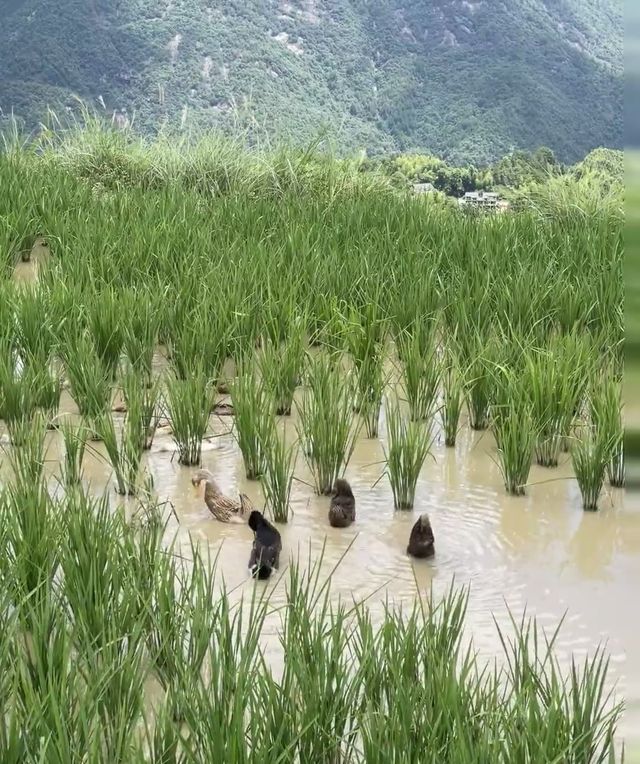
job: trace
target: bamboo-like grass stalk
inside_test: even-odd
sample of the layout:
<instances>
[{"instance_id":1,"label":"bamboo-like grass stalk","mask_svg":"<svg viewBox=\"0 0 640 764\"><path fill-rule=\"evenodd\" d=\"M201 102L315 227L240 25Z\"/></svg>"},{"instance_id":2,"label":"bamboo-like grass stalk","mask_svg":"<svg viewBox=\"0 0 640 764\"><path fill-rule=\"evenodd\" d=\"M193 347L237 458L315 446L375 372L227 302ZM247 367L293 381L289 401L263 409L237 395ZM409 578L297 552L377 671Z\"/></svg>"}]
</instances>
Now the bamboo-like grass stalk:
<instances>
[{"instance_id":1,"label":"bamboo-like grass stalk","mask_svg":"<svg viewBox=\"0 0 640 764\"><path fill-rule=\"evenodd\" d=\"M402 412L397 401L392 402L387 400L386 414L387 418L388 444L385 449L386 471L392 489L395 510L408 510L413 509L417 484L421 470L427 457L431 452L433 437L429 428L425 423L407 418Z\"/></svg>"},{"instance_id":2,"label":"bamboo-like grass stalk","mask_svg":"<svg viewBox=\"0 0 640 764\"><path fill-rule=\"evenodd\" d=\"M46 421L43 416L36 413L32 418L22 420L14 425L12 439L14 446L9 452L9 456L16 482L25 486L36 484L43 479L45 459L45 449Z\"/></svg>"},{"instance_id":3,"label":"bamboo-like grass stalk","mask_svg":"<svg viewBox=\"0 0 640 764\"><path fill-rule=\"evenodd\" d=\"M612 444L610 434L604 430L595 428L593 426L583 425L571 448L571 456L574 473L581 492L583 509L587 511L597 511L599 499L605 481L607 466L611 458L611 448Z\"/></svg>"},{"instance_id":4,"label":"bamboo-like grass stalk","mask_svg":"<svg viewBox=\"0 0 640 764\"><path fill-rule=\"evenodd\" d=\"M207 377L201 372L186 379L176 378L170 378L167 383L166 394L166 401L174 440L178 449L178 459L180 464L187 466L199 466L201 462L202 441L207 431L209 416L213 406L215 391Z\"/></svg>"},{"instance_id":5,"label":"bamboo-like grass stalk","mask_svg":"<svg viewBox=\"0 0 640 764\"><path fill-rule=\"evenodd\" d=\"M302 319L291 322L284 340L277 344L269 338L265 343L259 358L259 369L261 377L270 395L276 401L275 414L289 416L291 412L295 390L299 384L305 357L304 339L305 335L305 323Z\"/></svg>"},{"instance_id":6,"label":"bamboo-like grass stalk","mask_svg":"<svg viewBox=\"0 0 640 764\"><path fill-rule=\"evenodd\" d=\"M571 336L552 340L548 347L542 350L531 350L525 354L526 364L526 374L530 385L533 421L538 434L535 452L537 463L542 466L551 467L557 466L563 440L568 434L577 409L581 401L589 374L588 358L585 357L584 346L576 344Z\"/></svg>"},{"instance_id":7,"label":"bamboo-like grass stalk","mask_svg":"<svg viewBox=\"0 0 640 764\"><path fill-rule=\"evenodd\" d=\"M234 409L234 434L242 455L247 479L256 480L264 473L263 444L273 422L274 408L273 398L268 394L263 382L259 377L255 367L242 368L231 386L231 396Z\"/></svg>"},{"instance_id":8,"label":"bamboo-like grass stalk","mask_svg":"<svg viewBox=\"0 0 640 764\"><path fill-rule=\"evenodd\" d=\"M94 349L103 366L105 373L111 381L115 379L123 347L124 338L122 316L122 308L119 301L119 295L112 287L104 290L93 296L88 305L88 326Z\"/></svg>"},{"instance_id":9,"label":"bamboo-like grass stalk","mask_svg":"<svg viewBox=\"0 0 640 764\"><path fill-rule=\"evenodd\" d=\"M498 462L507 492L515 497L524 495L531 467L533 453L537 435L532 414L527 380L518 377L510 370L498 368L495 373L494 391L495 399L491 407L491 425L498 449Z\"/></svg>"},{"instance_id":10,"label":"bamboo-like grass stalk","mask_svg":"<svg viewBox=\"0 0 640 764\"><path fill-rule=\"evenodd\" d=\"M316 493L328 495L332 492L336 479L342 475L348 464L354 449L358 430L353 425L353 410L354 394L352 380L337 367L337 359L326 354L309 358L308 371L308 386L298 406L299 420L297 427L300 440L309 446L304 452L307 463L313 475Z\"/></svg>"},{"instance_id":11,"label":"bamboo-like grass stalk","mask_svg":"<svg viewBox=\"0 0 640 764\"><path fill-rule=\"evenodd\" d=\"M127 422L136 414L140 419L140 425L143 435L143 450L150 450L160 421L161 413L159 404L160 400L161 379L149 380L145 373L140 374L132 369L122 376L122 389L127 411Z\"/></svg>"},{"instance_id":12,"label":"bamboo-like grass stalk","mask_svg":"<svg viewBox=\"0 0 640 764\"><path fill-rule=\"evenodd\" d=\"M22 290L16 297L15 303L16 319L16 343L17 349L26 367L31 367L41 371L48 367L55 349L55 334L51 321L52 317L50 308L44 290L33 287Z\"/></svg>"},{"instance_id":13,"label":"bamboo-like grass stalk","mask_svg":"<svg viewBox=\"0 0 640 764\"><path fill-rule=\"evenodd\" d=\"M144 447L145 433L142 418L142 413L138 405L133 404L128 410L126 418L120 437L118 436L114 419L111 413L105 413L98 418L95 423L96 431L103 442L110 462L113 467L116 491L119 495L136 496L139 471Z\"/></svg>"},{"instance_id":14,"label":"bamboo-like grass stalk","mask_svg":"<svg viewBox=\"0 0 640 764\"><path fill-rule=\"evenodd\" d=\"M440 412L445 438L445 447L455 447L460 424L460 420L464 398L463 383L460 373L450 353L448 358L443 365L442 376L443 400Z\"/></svg>"},{"instance_id":15,"label":"bamboo-like grass stalk","mask_svg":"<svg viewBox=\"0 0 640 764\"><path fill-rule=\"evenodd\" d=\"M481 431L486 429L489 425L489 408L493 392L492 387L493 376L492 367L495 355L493 343L482 336L480 332L470 329L469 334L456 336L454 341L457 355L463 374L464 396L469 415L471 429Z\"/></svg>"},{"instance_id":16,"label":"bamboo-like grass stalk","mask_svg":"<svg viewBox=\"0 0 640 764\"><path fill-rule=\"evenodd\" d=\"M442 370L436 347L425 348L420 332L398 337L399 354L402 359L403 372L402 381L402 387L408 404L411 419L415 421L429 421L434 415L441 375Z\"/></svg>"},{"instance_id":17,"label":"bamboo-like grass stalk","mask_svg":"<svg viewBox=\"0 0 640 764\"><path fill-rule=\"evenodd\" d=\"M72 396L76 403L81 415L89 427L94 427L94 423L110 410L112 395L112 370L106 369L103 363L87 338L83 335L70 338L70 343L62 348L64 363L69 380ZM94 428L92 438L97 436Z\"/></svg>"},{"instance_id":18,"label":"bamboo-like grass stalk","mask_svg":"<svg viewBox=\"0 0 640 764\"><path fill-rule=\"evenodd\" d=\"M297 444L286 445L285 436L279 434L276 427L273 425L261 434L261 450L263 462L263 472L261 479L265 500L265 511L271 515L275 522L287 523L289 519L291 491L298 449Z\"/></svg>"},{"instance_id":19,"label":"bamboo-like grass stalk","mask_svg":"<svg viewBox=\"0 0 640 764\"><path fill-rule=\"evenodd\" d=\"M64 458L62 468L62 472L63 484L68 490L76 487L81 484L82 478L82 467L88 434L87 428L82 425L73 425L69 419L66 418L61 421L59 428L62 435L64 446Z\"/></svg>"},{"instance_id":20,"label":"bamboo-like grass stalk","mask_svg":"<svg viewBox=\"0 0 640 764\"><path fill-rule=\"evenodd\" d=\"M607 476L611 487L624 487L625 477L624 452L624 428L622 416L622 384L608 369L601 377L592 383L592 389L589 399L589 404L591 419L601 438L610 444L610 457L607 462Z\"/></svg>"},{"instance_id":21,"label":"bamboo-like grass stalk","mask_svg":"<svg viewBox=\"0 0 640 764\"><path fill-rule=\"evenodd\" d=\"M59 410L62 391L62 381L59 374L50 371L45 367L37 370L29 368L27 374L32 381L36 405L45 413L47 421L47 427L54 430L57 426L56 422Z\"/></svg>"},{"instance_id":22,"label":"bamboo-like grass stalk","mask_svg":"<svg viewBox=\"0 0 640 764\"><path fill-rule=\"evenodd\" d=\"M14 359L11 354L0 354L0 419L4 420L12 443L19 446L29 434L32 420L37 408L38 403L33 379L29 376L18 376Z\"/></svg>"},{"instance_id":23,"label":"bamboo-like grass stalk","mask_svg":"<svg viewBox=\"0 0 640 764\"><path fill-rule=\"evenodd\" d=\"M143 377L147 384L152 384L153 360L157 343L160 321L158 299L153 295L143 291L133 290L124 294L123 306L126 319L123 324L123 345L128 364L132 370Z\"/></svg>"},{"instance_id":24,"label":"bamboo-like grass stalk","mask_svg":"<svg viewBox=\"0 0 640 764\"><path fill-rule=\"evenodd\" d=\"M371 356L361 365L358 373L359 405L360 414L364 424L366 436L371 439L378 438L380 413L385 389L387 384L387 376L384 370L384 356L380 354Z\"/></svg>"}]
</instances>

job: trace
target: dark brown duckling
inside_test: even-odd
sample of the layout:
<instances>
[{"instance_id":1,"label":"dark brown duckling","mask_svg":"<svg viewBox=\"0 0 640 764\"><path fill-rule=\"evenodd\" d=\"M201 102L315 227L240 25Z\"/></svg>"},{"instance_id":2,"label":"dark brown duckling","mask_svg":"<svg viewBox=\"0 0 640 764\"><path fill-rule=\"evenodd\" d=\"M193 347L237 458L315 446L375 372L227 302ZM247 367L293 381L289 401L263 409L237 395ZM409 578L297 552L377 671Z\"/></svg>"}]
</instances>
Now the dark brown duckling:
<instances>
[{"instance_id":1,"label":"dark brown duckling","mask_svg":"<svg viewBox=\"0 0 640 764\"><path fill-rule=\"evenodd\" d=\"M427 514L422 514L412 528L407 549L407 553L412 556L418 558L426 558L434 555L434 536L429 518Z\"/></svg>"},{"instance_id":2,"label":"dark brown duckling","mask_svg":"<svg viewBox=\"0 0 640 764\"><path fill-rule=\"evenodd\" d=\"M248 567L251 569L252 576L261 580L265 580L269 578L273 569L279 568L279 557L282 547L280 532L257 510L253 510L249 516L248 524L255 534Z\"/></svg>"},{"instance_id":3,"label":"dark brown duckling","mask_svg":"<svg viewBox=\"0 0 640 764\"><path fill-rule=\"evenodd\" d=\"M336 480L333 494L331 500L328 516L330 525L337 528L345 528L352 524L355 520L355 499L351 488L349 484L346 480L340 478Z\"/></svg>"}]
</instances>

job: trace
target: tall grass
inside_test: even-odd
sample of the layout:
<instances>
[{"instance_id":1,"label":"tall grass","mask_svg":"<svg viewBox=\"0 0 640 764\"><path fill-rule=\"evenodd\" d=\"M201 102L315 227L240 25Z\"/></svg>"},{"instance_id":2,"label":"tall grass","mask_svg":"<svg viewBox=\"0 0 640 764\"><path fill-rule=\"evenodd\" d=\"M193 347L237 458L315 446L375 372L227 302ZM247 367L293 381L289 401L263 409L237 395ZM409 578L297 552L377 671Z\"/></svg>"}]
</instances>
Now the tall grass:
<instances>
[{"instance_id":1,"label":"tall grass","mask_svg":"<svg viewBox=\"0 0 640 764\"><path fill-rule=\"evenodd\" d=\"M387 331L387 322L383 316L376 290L380 287L372 287L372 293L368 300L362 295L354 296L357 305L361 300L363 304L351 310L349 318L345 323L343 331L347 346L352 357L356 380L356 393L355 410L361 413L379 401L383 361Z\"/></svg>"},{"instance_id":2,"label":"tall grass","mask_svg":"<svg viewBox=\"0 0 640 764\"><path fill-rule=\"evenodd\" d=\"M271 515L275 521L285 523L289 521L291 491L298 450L297 442L287 446L285 438L286 434L280 435L273 424L261 433L261 449L263 461L263 472L261 480L265 499L265 511Z\"/></svg>"},{"instance_id":3,"label":"tall grass","mask_svg":"<svg viewBox=\"0 0 640 764\"><path fill-rule=\"evenodd\" d=\"M6 352L0 355L0 419L4 420L11 440L15 445L20 445L24 435L28 433L30 424L38 404L33 378L26 375L19 376L13 354Z\"/></svg>"},{"instance_id":4,"label":"tall grass","mask_svg":"<svg viewBox=\"0 0 640 764\"><path fill-rule=\"evenodd\" d=\"M202 441L207 431L209 417L213 404L215 393L209 380L202 372L186 379L176 378L168 379L166 393L166 401L174 440L178 450L178 459L180 464L188 466L200 466L201 459Z\"/></svg>"},{"instance_id":5,"label":"tall grass","mask_svg":"<svg viewBox=\"0 0 640 764\"><path fill-rule=\"evenodd\" d=\"M415 421L429 421L434 415L441 375L441 364L435 345L426 346L419 332L399 337L400 354L403 364L403 372L402 383L404 394L409 406L410 418Z\"/></svg>"},{"instance_id":6,"label":"tall grass","mask_svg":"<svg viewBox=\"0 0 640 764\"><path fill-rule=\"evenodd\" d=\"M143 401L141 395L137 397L131 394L133 386L129 383L128 410L118 438L116 423L111 413L105 413L96 420L96 430L104 444L110 462L113 468L116 485L116 489L119 494L132 496L137 493L139 472L143 453L148 435L148 429L143 410Z\"/></svg>"},{"instance_id":7,"label":"tall grass","mask_svg":"<svg viewBox=\"0 0 640 764\"><path fill-rule=\"evenodd\" d=\"M433 440L430 430L424 423L406 418L397 402L387 402L387 415L388 445L385 450L386 470L391 486L394 499L394 509L409 510L414 506L416 489L420 472L427 457L430 453Z\"/></svg>"},{"instance_id":8,"label":"tall grass","mask_svg":"<svg viewBox=\"0 0 640 764\"><path fill-rule=\"evenodd\" d=\"M531 467L534 448L537 439L537 435L528 388L527 381L517 377L512 371L498 368L495 373L494 391L495 399L491 409L491 424L498 451L498 461L507 492L516 496L524 495Z\"/></svg>"},{"instance_id":9,"label":"tall grass","mask_svg":"<svg viewBox=\"0 0 640 764\"><path fill-rule=\"evenodd\" d=\"M106 375L111 379L115 379L124 343L124 337L122 315L122 308L120 304L119 295L113 288L106 288L93 296L88 305L88 327L95 351L103 366Z\"/></svg>"},{"instance_id":10,"label":"tall grass","mask_svg":"<svg viewBox=\"0 0 640 764\"><path fill-rule=\"evenodd\" d=\"M47 368L33 369L30 367L26 374L26 376L31 378L31 383L33 386L33 392L36 405L43 411L47 419L47 426L51 429L55 429L57 417L59 410L62 391L62 381L59 373L47 371Z\"/></svg>"},{"instance_id":11,"label":"tall grass","mask_svg":"<svg viewBox=\"0 0 640 764\"><path fill-rule=\"evenodd\" d=\"M46 453L45 448L46 423L41 415L36 415L32 418L21 421L14 432L12 437L14 446L9 453L9 459L13 469L14 478L17 484L26 486L36 483L43 479Z\"/></svg>"},{"instance_id":12,"label":"tall grass","mask_svg":"<svg viewBox=\"0 0 640 764\"><path fill-rule=\"evenodd\" d=\"M445 438L445 446L450 447L455 446L459 429L463 402L463 381L452 354L443 361L442 378L443 399L440 411Z\"/></svg>"},{"instance_id":13,"label":"tall grass","mask_svg":"<svg viewBox=\"0 0 640 764\"><path fill-rule=\"evenodd\" d=\"M610 434L603 430L584 424L580 429L571 449L571 458L574 471L582 496L583 509L587 511L597 511L599 499L605 481L607 466L611 460L612 446Z\"/></svg>"},{"instance_id":14,"label":"tall grass","mask_svg":"<svg viewBox=\"0 0 640 764\"><path fill-rule=\"evenodd\" d=\"M380 415L384 393L389 378L384 369L384 355L373 355L365 361L360 368L359 373L358 385L360 389L359 398L359 409L364 425L367 438L377 438L379 433L379 425Z\"/></svg>"},{"instance_id":15,"label":"tall grass","mask_svg":"<svg viewBox=\"0 0 640 764\"><path fill-rule=\"evenodd\" d=\"M607 463L607 474L610 484L614 487L623 487L625 482L624 461L624 428L622 416L622 382L610 373L605 372L604 376L595 381L589 398L591 419L595 427L604 441L610 443L610 457Z\"/></svg>"},{"instance_id":16,"label":"tall grass","mask_svg":"<svg viewBox=\"0 0 640 764\"><path fill-rule=\"evenodd\" d=\"M152 377L154 353L157 345L160 320L160 311L159 302L161 298L141 289L124 292L122 302L123 311L126 318L123 324L123 347L130 368L136 373L140 375L150 384Z\"/></svg>"},{"instance_id":17,"label":"tall grass","mask_svg":"<svg viewBox=\"0 0 640 764\"><path fill-rule=\"evenodd\" d=\"M527 372L531 393L532 414L538 435L536 446L536 460L539 465L550 467L557 466L563 437L568 435L575 411L579 408L585 389L586 381L589 376L589 362L585 352L585 346L570 336L552 340L549 346L542 350L529 351L526 355Z\"/></svg>"},{"instance_id":18,"label":"tall grass","mask_svg":"<svg viewBox=\"0 0 640 764\"><path fill-rule=\"evenodd\" d=\"M295 390L299 384L305 358L305 322L300 319L290 322L287 333L283 341L277 343L270 339L266 340L259 358L259 370L265 385L276 402L275 414L287 416L291 414Z\"/></svg>"},{"instance_id":19,"label":"tall grass","mask_svg":"<svg viewBox=\"0 0 640 764\"><path fill-rule=\"evenodd\" d=\"M268 393L263 382L258 376L255 368L242 368L231 386L231 396L234 409L234 433L243 458L246 477L251 480L257 480L264 472L263 444L272 424L274 413L274 403L272 398Z\"/></svg>"},{"instance_id":20,"label":"tall grass","mask_svg":"<svg viewBox=\"0 0 640 764\"><path fill-rule=\"evenodd\" d=\"M72 396L76 403L80 413L89 426L93 427L96 421L110 410L112 396L112 379L113 369L106 368L86 336L80 335L69 337L69 343L62 348L63 359L70 385Z\"/></svg>"},{"instance_id":21,"label":"tall grass","mask_svg":"<svg viewBox=\"0 0 640 764\"><path fill-rule=\"evenodd\" d=\"M62 435L64 446L64 457L62 465L62 477L64 485L68 490L80 485L82 477L82 467L87 438L87 429L81 425L73 425L67 417L60 422L60 431Z\"/></svg>"},{"instance_id":22,"label":"tall grass","mask_svg":"<svg viewBox=\"0 0 640 764\"><path fill-rule=\"evenodd\" d=\"M229 305L224 303L220 290L203 289L203 294L197 296L188 282L184 294L178 296L172 313L168 343L171 363L176 374L181 379L186 379L193 374L204 372L213 382L217 382L222 370L229 351L229 334L231 321ZM181 278L190 279L190 273L181 274ZM216 310L212 311L209 305L216 305Z\"/></svg>"},{"instance_id":23,"label":"tall grass","mask_svg":"<svg viewBox=\"0 0 640 764\"><path fill-rule=\"evenodd\" d=\"M45 292L34 287L30 287L22 291L16 300L15 306L16 312L16 347L25 365L44 372L48 367L56 348L56 341L54 328L52 324L52 315Z\"/></svg>"},{"instance_id":24,"label":"tall grass","mask_svg":"<svg viewBox=\"0 0 640 764\"><path fill-rule=\"evenodd\" d=\"M309 445L304 455L314 478L316 493L328 495L332 492L336 479L342 475L352 455L357 435L353 419L354 392L352 380L342 369L339 358L323 354L309 359L308 370L308 386L298 407L299 415L298 433L301 440Z\"/></svg>"},{"instance_id":25,"label":"tall grass","mask_svg":"<svg viewBox=\"0 0 640 764\"><path fill-rule=\"evenodd\" d=\"M146 374L138 374L135 370L131 370L122 377L122 389L127 411L127 417L128 427L132 427L131 434L138 433L139 428L139 435L142 439L143 450L150 450L161 418L160 400L161 378L150 381Z\"/></svg>"},{"instance_id":26,"label":"tall grass","mask_svg":"<svg viewBox=\"0 0 640 764\"><path fill-rule=\"evenodd\" d=\"M462 339L456 337L456 350L463 373L464 387L464 395L469 417L470 426L474 430L485 430L489 425L489 408L493 392L492 387L492 365L495 357L493 344L484 338L476 331L470 329L470 334Z\"/></svg>"}]
</instances>

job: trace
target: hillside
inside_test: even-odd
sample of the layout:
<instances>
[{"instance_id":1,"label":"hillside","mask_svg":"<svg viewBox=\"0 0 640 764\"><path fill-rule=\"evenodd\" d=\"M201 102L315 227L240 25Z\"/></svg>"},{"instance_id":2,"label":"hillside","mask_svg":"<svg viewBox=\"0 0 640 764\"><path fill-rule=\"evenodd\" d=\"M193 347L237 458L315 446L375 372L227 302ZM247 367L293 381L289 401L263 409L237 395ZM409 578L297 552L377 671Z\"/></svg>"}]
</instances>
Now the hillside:
<instances>
[{"instance_id":1,"label":"hillside","mask_svg":"<svg viewBox=\"0 0 640 764\"><path fill-rule=\"evenodd\" d=\"M453 163L494 161L515 147L526 149L549 146L563 162L575 162L597 145L619 147L622 141L622 14L619 0L0 0L0 107L6 117L13 110L30 128L43 118L48 104L58 113L78 107L74 96L117 114L120 121L134 120L138 130L154 131L164 122L196 129L214 126L305 143L325 127L341 147L379 152L420 150L438 155Z\"/></svg>"}]
</instances>

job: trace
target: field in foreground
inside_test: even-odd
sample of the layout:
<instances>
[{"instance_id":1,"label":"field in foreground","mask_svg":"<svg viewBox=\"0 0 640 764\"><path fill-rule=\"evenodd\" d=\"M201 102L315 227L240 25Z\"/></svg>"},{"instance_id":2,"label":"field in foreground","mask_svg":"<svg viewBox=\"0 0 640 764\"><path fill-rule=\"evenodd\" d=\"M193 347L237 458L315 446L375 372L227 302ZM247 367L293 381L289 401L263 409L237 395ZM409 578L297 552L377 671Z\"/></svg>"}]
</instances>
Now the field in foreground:
<instances>
[{"instance_id":1,"label":"field in foreground","mask_svg":"<svg viewBox=\"0 0 640 764\"><path fill-rule=\"evenodd\" d=\"M230 389L235 434L248 478L259 478L267 511L280 523L290 522L291 483L301 456L309 471L310 490L325 494L349 464L357 433L376 441L385 400L385 471L398 512L414 507L416 483L437 434L453 449L462 421L493 436L505 490L515 496L526 494L532 461L553 473L564 454L571 461L584 509L597 510L604 482L624 482L620 420L621 218L613 201L585 209L558 198L518 216L472 218L398 195L339 166L302 157L231 164L228 157L191 154L173 168L105 144L51 149L38 158L17 151L0 159L3 269L0 393L11 477L3 491L4 594L7 744L17 756L67 761L68 749L108 752L109 761L144 757L141 721L154 684L160 699L149 719L149 741L172 756L172 740L189 760L315 760L376 761L384 732L410 760L422 760L426 749L439 761L511 761L525 745L532 761L606 761L616 721L601 706L604 666L598 658L562 688L551 664L539 665L524 639L511 654L510 675L476 674L479 664L455 650L462 620L462 594L402 621L390 613L379 630L369 627L365 608L329 614L306 590L305 577L292 568L283 637L287 672L272 676L244 627L234 633L227 599L211 596L213 575L207 561L186 568L160 548L162 525L150 499L143 455L166 420L184 467L199 465L217 390ZM82 481L83 448L100 443L112 465L116 491L140 498L144 522L131 525L85 494ZM41 481L44 426L60 426L65 448L58 498L50 498ZM39 236L37 281L26 284L15 279L22 272ZM78 407L72 418L60 404L64 389ZM283 440L281 423L291 417L296 436ZM123 404L124 419L113 414L114 396ZM259 605L249 633L260 632ZM72 662L83 670L71 677Z\"/></svg>"}]
</instances>

